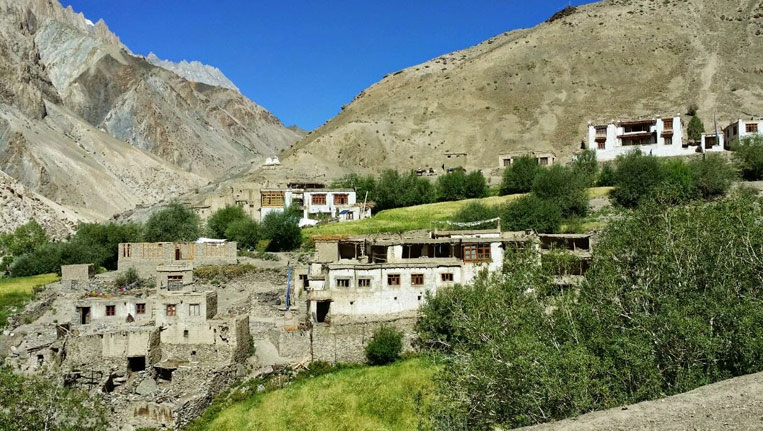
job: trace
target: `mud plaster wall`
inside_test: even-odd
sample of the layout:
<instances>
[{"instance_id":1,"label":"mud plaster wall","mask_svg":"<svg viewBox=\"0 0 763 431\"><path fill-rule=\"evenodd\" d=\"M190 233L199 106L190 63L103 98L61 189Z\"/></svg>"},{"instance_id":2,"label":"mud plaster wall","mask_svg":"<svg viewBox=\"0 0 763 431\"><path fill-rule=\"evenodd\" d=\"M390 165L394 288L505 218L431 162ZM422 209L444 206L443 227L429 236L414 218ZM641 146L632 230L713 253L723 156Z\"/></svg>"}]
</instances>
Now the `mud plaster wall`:
<instances>
[{"instance_id":1,"label":"mud plaster wall","mask_svg":"<svg viewBox=\"0 0 763 431\"><path fill-rule=\"evenodd\" d=\"M404 352L412 349L411 343L414 337L413 329L416 319L415 317L404 317L392 320L380 320L365 322L335 323L327 324L315 324L312 329L312 360L316 361L341 362L365 362L365 356L364 347L371 338L375 329L382 325L395 327L404 334Z\"/></svg>"}]
</instances>

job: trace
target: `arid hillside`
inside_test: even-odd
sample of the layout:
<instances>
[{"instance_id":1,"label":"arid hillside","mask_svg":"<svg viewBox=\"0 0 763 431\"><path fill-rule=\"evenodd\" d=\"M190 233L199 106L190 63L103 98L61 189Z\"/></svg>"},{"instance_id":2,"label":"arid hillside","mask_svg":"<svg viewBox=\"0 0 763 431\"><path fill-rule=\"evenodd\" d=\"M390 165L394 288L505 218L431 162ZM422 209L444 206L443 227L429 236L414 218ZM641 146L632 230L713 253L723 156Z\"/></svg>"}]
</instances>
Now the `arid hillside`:
<instances>
[{"instance_id":1,"label":"arid hillside","mask_svg":"<svg viewBox=\"0 0 763 431\"><path fill-rule=\"evenodd\" d=\"M189 81L172 71L154 65L141 56L133 55L101 21L94 23L69 8L63 9L57 0L0 0L0 170L16 180L31 192L35 192L89 220L102 220L139 205L151 205L242 169L249 169L294 144L303 134L283 126L277 118L233 89ZM13 208L3 208L3 212L32 217Z\"/></svg>"},{"instance_id":2,"label":"arid hillside","mask_svg":"<svg viewBox=\"0 0 763 431\"><path fill-rule=\"evenodd\" d=\"M385 168L410 169L431 167L439 169L448 162L447 153L466 153L466 168L498 168L498 153L553 150L563 162L579 150L588 122L635 116L674 115L697 103L701 118L710 129L714 111L723 126L733 118L763 114L763 71L758 60L763 52L763 0L609 0L580 7L570 15L527 29L501 34L476 46L442 56L425 63L391 73L343 107L342 112L287 152L280 172L253 172L247 179L301 173L336 176L348 171L375 172Z\"/></svg>"}]
</instances>

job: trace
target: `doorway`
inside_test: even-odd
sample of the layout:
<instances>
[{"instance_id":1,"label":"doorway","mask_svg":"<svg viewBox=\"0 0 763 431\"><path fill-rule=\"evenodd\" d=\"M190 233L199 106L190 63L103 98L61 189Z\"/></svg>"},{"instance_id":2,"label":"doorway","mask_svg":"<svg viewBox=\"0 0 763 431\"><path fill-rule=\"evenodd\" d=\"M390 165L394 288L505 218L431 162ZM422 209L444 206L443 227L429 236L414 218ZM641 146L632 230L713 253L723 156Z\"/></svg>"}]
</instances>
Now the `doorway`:
<instances>
[{"instance_id":1,"label":"doorway","mask_svg":"<svg viewBox=\"0 0 763 431\"><path fill-rule=\"evenodd\" d=\"M81 307L79 308L80 314L80 324L89 324L91 320L91 308L89 307Z\"/></svg>"},{"instance_id":2,"label":"doorway","mask_svg":"<svg viewBox=\"0 0 763 431\"><path fill-rule=\"evenodd\" d=\"M322 323L326 321L327 316L330 310L331 301L325 300L327 301L316 301L316 320L318 323Z\"/></svg>"}]
</instances>

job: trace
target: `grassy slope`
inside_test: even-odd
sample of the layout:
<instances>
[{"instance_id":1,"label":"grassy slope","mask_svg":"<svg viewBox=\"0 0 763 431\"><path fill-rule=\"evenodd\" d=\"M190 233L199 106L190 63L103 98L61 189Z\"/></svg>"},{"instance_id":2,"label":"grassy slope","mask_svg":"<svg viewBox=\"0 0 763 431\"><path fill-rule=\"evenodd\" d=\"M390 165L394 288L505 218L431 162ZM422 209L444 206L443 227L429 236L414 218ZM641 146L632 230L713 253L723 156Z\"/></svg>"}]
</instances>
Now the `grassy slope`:
<instances>
[{"instance_id":1,"label":"grassy slope","mask_svg":"<svg viewBox=\"0 0 763 431\"><path fill-rule=\"evenodd\" d=\"M419 418L416 400L417 394L421 393L421 406L418 411L424 411L430 402L433 391L432 377L437 368L431 361L425 358L414 358L387 366L354 368L299 381L283 389L255 395L243 401L235 403L224 409L204 426L204 430L226 431L241 430L309 430L323 431L327 430L352 431L416 430Z\"/></svg>"},{"instance_id":2,"label":"grassy slope","mask_svg":"<svg viewBox=\"0 0 763 431\"><path fill-rule=\"evenodd\" d=\"M391 232L398 233L413 230L431 229L431 222L445 221L451 219L459 210L463 206L471 202L478 202L488 205L501 205L519 197L523 195L511 195L507 196L495 196L482 199L476 199L428 204L382 211L370 219L341 223L334 223L312 228L305 229L303 234L306 238L315 235L337 234L354 235L367 234L383 232ZM612 188L606 187L589 188L589 196L592 198L605 196Z\"/></svg>"},{"instance_id":3,"label":"grassy slope","mask_svg":"<svg viewBox=\"0 0 763 431\"><path fill-rule=\"evenodd\" d=\"M0 279L0 327L5 327L8 317L19 309L29 300L34 296L34 287L49 284L58 281L59 277L55 274L44 274L30 277Z\"/></svg>"}]
</instances>

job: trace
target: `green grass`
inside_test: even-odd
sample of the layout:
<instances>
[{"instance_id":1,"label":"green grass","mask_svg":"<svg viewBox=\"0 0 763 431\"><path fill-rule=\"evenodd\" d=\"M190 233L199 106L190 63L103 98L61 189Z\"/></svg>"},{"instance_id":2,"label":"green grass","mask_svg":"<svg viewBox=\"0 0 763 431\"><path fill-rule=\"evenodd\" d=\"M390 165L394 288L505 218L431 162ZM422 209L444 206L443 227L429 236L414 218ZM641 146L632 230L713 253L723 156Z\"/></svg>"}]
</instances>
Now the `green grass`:
<instances>
[{"instance_id":1,"label":"green grass","mask_svg":"<svg viewBox=\"0 0 763 431\"><path fill-rule=\"evenodd\" d=\"M309 238L315 235L360 235L378 233L400 233L413 230L424 230L432 228L432 223L450 220L463 206L471 202L478 202L488 205L502 205L523 195L493 196L487 198L435 203L381 211L372 218L356 221L328 224L303 230L303 237ZM605 196L611 191L611 187L598 187L589 189L589 197L593 198Z\"/></svg>"},{"instance_id":2,"label":"green grass","mask_svg":"<svg viewBox=\"0 0 763 431\"><path fill-rule=\"evenodd\" d=\"M35 287L49 284L60 280L57 274L44 274L30 277L12 278L0 278L0 328L7 324L7 318L12 314L20 310L23 305L33 297Z\"/></svg>"},{"instance_id":3,"label":"green grass","mask_svg":"<svg viewBox=\"0 0 763 431\"><path fill-rule=\"evenodd\" d=\"M438 367L427 358L413 358L387 366L350 368L317 377L300 380L285 388L258 394L225 407L199 427L195 424L194 429L214 431L264 430L273 431L285 430L324 431L328 430L351 431L416 430L420 419L424 419L433 394L433 375ZM417 397L422 400L417 406Z\"/></svg>"}]
</instances>

